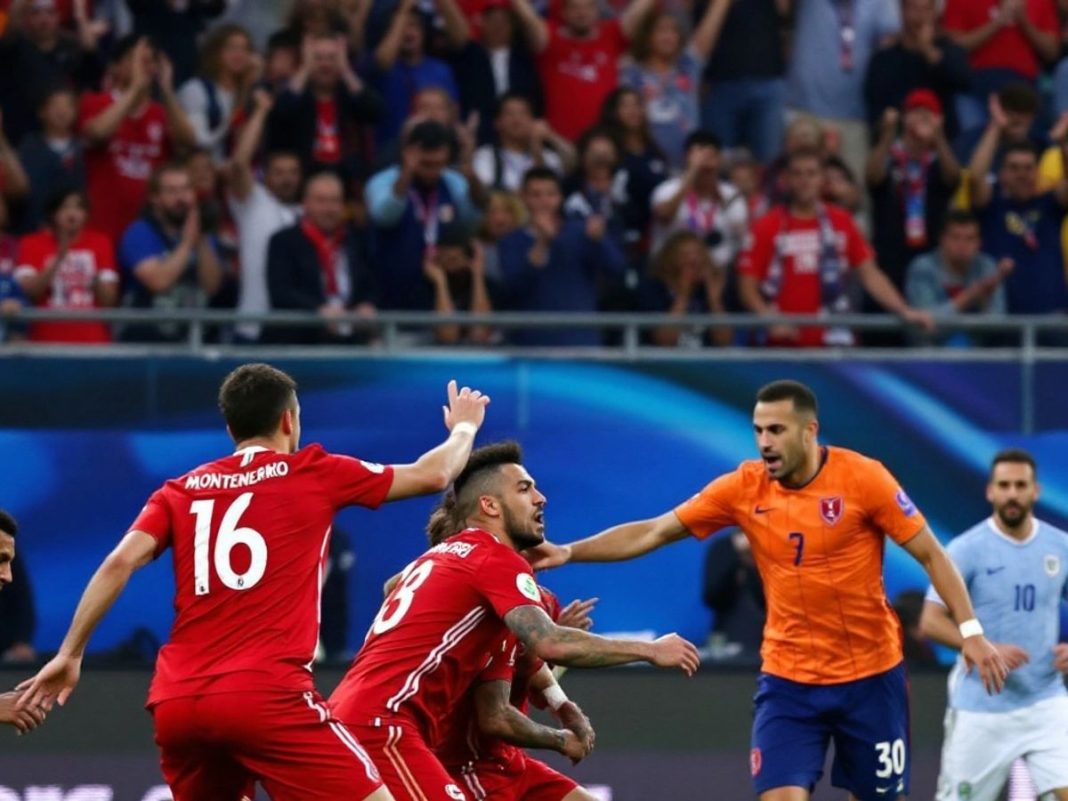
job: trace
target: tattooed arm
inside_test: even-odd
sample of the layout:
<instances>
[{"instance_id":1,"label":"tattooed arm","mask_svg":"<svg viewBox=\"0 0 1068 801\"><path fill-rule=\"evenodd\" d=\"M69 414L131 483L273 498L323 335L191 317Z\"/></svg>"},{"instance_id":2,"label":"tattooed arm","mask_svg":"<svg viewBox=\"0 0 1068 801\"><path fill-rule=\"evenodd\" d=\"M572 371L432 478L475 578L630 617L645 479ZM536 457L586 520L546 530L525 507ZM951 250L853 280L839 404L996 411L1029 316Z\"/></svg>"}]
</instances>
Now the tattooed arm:
<instances>
[{"instance_id":1,"label":"tattooed arm","mask_svg":"<svg viewBox=\"0 0 1068 801\"><path fill-rule=\"evenodd\" d=\"M555 729L535 722L510 704L509 699L511 685L508 681L496 680L478 685L474 691L479 729L486 735L498 737L508 742L522 747L554 750L578 761L587 755L588 747L571 731L564 729Z\"/></svg>"},{"instance_id":2,"label":"tattooed arm","mask_svg":"<svg viewBox=\"0 0 1068 801\"><path fill-rule=\"evenodd\" d=\"M557 626L539 606L525 605L513 609L504 616L505 625L537 656L548 662L575 667L605 667L643 661L661 667L669 668L678 667L690 676L697 669L699 659L695 646L675 634L670 634L651 642L602 637L579 630Z\"/></svg>"}]
</instances>

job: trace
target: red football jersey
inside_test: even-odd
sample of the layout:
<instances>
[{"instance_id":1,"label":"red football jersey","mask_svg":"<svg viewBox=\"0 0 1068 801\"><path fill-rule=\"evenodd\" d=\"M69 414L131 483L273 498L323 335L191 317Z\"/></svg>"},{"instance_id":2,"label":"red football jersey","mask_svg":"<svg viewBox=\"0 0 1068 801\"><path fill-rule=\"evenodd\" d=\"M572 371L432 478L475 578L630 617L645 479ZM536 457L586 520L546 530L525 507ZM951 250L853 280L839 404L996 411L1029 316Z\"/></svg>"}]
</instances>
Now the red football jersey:
<instances>
[{"instance_id":1,"label":"red football jersey","mask_svg":"<svg viewBox=\"0 0 1068 801\"><path fill-rule=\"evenodd\" d=\"M318 639L321 590L332 522L336 511L351 504L375 508L384 501L394 478L392 468L329 453L316 444L290 455L252 447L202 466L156 490L131 527L158 539L157 555L171 546L176 583L176 617L168 642L160 651L149 695L149 705L174 697L246 690L313 690L311 666Z\"/></svg>"},{"instance_id":2,"label":"red football jersey","mask_svg":"<svg viewBox=\"0 0 1068 801\"><path fill-rule=\"evenodd\" d=\"M417 726L429 746L438 743L441 725L509 634L502 618L515 607L540 603L540 595L529 564L518 553L481 529L467 529L427 551L405 569L402 578L382 606L355 661L329 701L336 718L350 725L365 725L392 719L405 720Z\"/></svg>"},{"instance_id":3,"label":"red football jersey","mask_svg":"<svg viewBox=\"0 0 1068 801\"><path fill-rule=\"evenodd\" d=\"M117 248L126 228L139 216L146 201L148 182L152 172L171 157L171 145L168 138L166 112L160 103L151 100L137 116L126 117L108 142L85 150L87 188L89 196L92 226L108 235ZM81 98L80 123L81 128L117 101L117 93L85 93Z\"/></svg>"}]
</instances>

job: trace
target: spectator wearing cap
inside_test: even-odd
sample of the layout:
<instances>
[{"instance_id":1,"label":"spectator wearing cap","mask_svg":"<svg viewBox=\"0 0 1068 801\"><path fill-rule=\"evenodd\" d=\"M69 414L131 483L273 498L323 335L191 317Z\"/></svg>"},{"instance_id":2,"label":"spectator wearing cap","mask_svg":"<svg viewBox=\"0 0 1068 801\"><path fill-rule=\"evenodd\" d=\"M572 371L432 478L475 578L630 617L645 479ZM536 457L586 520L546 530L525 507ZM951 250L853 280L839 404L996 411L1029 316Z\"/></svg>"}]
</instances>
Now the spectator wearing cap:
<instances>
[{"instance_id":1,"label":"spectator wearing cap","mask_svg":"<svg viewBox=\"0 0 1068 801\"><path fill-rule=\"evenodd\" d=\"M454 223L471 228L477 223L477 213L470 199L468 182L462 174L448 167L452 140L448 129L439 123L428 121L416 124L407 135L399 163L372 176L364 190L373 232L373 257L381 290L382 308L391 309L430 310L433 300L431 288L422 278L425 248L436 245L441 226Z\"/></svg>"},{"instance_id":2,"label":"spectator wearing cap","mask_svg":"<svg viewBox=\"0 0 1068 801\"><path fill-rule=\"evenodd\" d=\"M119 299L119 279L113 247L109 239L99 232L87 229L88 211L86 198L80 190L61 189L50 198L46 210L46 226L41 230L23 237L20 243L16 277L28 299L39 308L78 310L89 310L116 306ZM108 324L97 321L39 321L31 324L29 334L30 341L81 344L106 344L112 340Z\"/></svg>"},{"instance_id":3,"label":"spectator wearing cap","mask_svg":"<svg viewBox=\"0 0 1068 801\"><path fill-rule=\"evenodd\" d=\"M550 169L534 167L524 177L522 195L529 221L528 225L515 231L499 242L503 289L509 308L524 311L592 312L598 309L600 287L610 281L618 281L624 273L625 261L622 253L607 234L604 219L590 216L586 221L564 220L561 215L563 195L559 178ZM598 345L601 339L597 331L587 330L526 330L513 332L512 339L518 344L536 346Z\"/></svg>"},{"instance_id":4,"label":"spectator wearing cap","mask_svg":"<svg viewBox=\"0 0 1068 801\"><path fill-rule=\"evenodd\" d=\"M495 119L496 143L484 145L474 153L474 170L483 186L517 192L527 170L534 166L546 166L561 175L574 164L575 150L571 143L551 130L546 122L535 119L531 102L524 95L509 93L500 98Z\"/></svg>"},{"instance_id":5,"label":"spectator wearing cap","mask_svg":"<svg viewBox=\"0 0 1068 801\"><path fill-rule=\"evenodd\" d=\"M658 186L651 199L655 223L652 248L654 254L674 231L689 230L704 239L715 267L726 272L733 266L747 232L748 212L746 201L734 186L720 179L721 149L719 139L710 132L698 130L689 136L686 143L687 168L683 175L669 179Z\"/></svg>"},{"instance_id":6,"label":"spectator wearing cap","mask_svg":"<svg viewBox=\"0 0 1068 801\"><path fill-rule=\"evenodd\" d=\"M1060 241L1060 231L1068 201L1068 179L1062 178L1051 191L1040 193L1037 187L1038 152L1030 142L1014 143L1006 148L994 182L988 180L999 138L997 122L989 125L969 165L969 176L972 204L981 222L984 251L997 260L1011 259L1014 265L1012 272L1004 281L1007 311L1011 314L1036 314L1068 311L1068 287L1065 280L1064 259ZM1062 150L1067 146L1063 140L1060 144Z\"/></svg>"},{"instance_id":7,"label":"spectator wearing cap","mask_svg":"<svg viewBox=\"0 0 1068 801\"><path fill-rule=\"evenodd\" d=\"M1010 258L998 262L981 251L980 223L972 213L955 209L947 217L936 249L916 257L908 267L904 292L910 305L943 316L973 313L1003 314L1006 310L1003 282L1014 266ZM936 339L932 337L917 337L918 342L948 341L949 335L943 334ZM954 335L952 340L961 340L960 335Z\"/></svg>"},{"instance_id":8,"label":"spectator wearing cap","mask_svg":"<svg viewBox=\"0 0 1068 801\"><path fill-rule=\"evenodd\" d=\"M784 134L786 57L783 44L786 24L792 3L781 0L703 0L692 5L694 25L714 6L718 14L725 14L721 30L709 57L703 74L706 88L702 105L702 126L717 134L727 149L746 147L763 163L771 161L780 151Z\"/></svg>"},{"instance_id":9,"label":"spectator wearing cap","mask_svg":"<svg viewBox=\"0 0 1068 801\"><path fill-rule=\"evenodd\" d=\"M819 152L800 150L789 155L786 175L790 201L773 209L753 225L738 266L738 297L746 308L756 314L787 313L831 316L852 310L849 281L852 274L881 307L908 322L933 327L931 314L909 307L897 289L877 265L874 252L847 211L822 201L823 159ZM766 343L778 347L852 345L855 339L848 329L799 327L786 324L770 327Z\"/></svg>"},{"instance_id":10,"label":"spectator wearing cap","mask_svg":"<svg viewBox=\"0 0 1068 801\"><path fill-rule=\"evenodd\" d=\"M338 321L338 317L353 312L363 316L373 316L377 295L373 272L369 269L364 239L344 218L344 193L341 181L334 173L322 172L309 179L304 190L302 220L272 235L268 246L267 263L267 281L272 309L317 312L324 323L320 326L267 328L263 334L264 341L307 344L352 342L360 333L351 324Z\"/></svg>"},{"instance_id":11,"label":"spectator wearing cap","mask_svg":"<svg viewBox=\"0 0 1068 801\"><path fill-rule=\"evenodd\" d=\"M56 88L46 94L40 102L39 113L42 130L25 135L19 149L19 159L27 175L29 192L21 210L19 230L27 233L36 230L44 219L47 199L59 188L85 189L86 183L83 145L75 130L78 114L77 96L71 89Z\"/></svg>"},{"instance_id":12,"label":"spectator wearing cap","mask_svg":"<svg viewBox=\"0 0 1068 801\"><path fill-rule=\"evenodd\" d=\"M127 228L141 213L150 177L154 171L169 160L173 151L195 145L195 134L174 92L172 71L165 57L158 58L147 40L129 36L116 43L110 69L111 91L83 94L79 116L80 132L86 143L86 175L92 226L118 242ZM153 83L158 86L162 102L151 99Z\"/></svg>"},{"instance_id":13,"label":"spectator wearing cap","mask_svg":"<svg viewBox=\"0 0 1068 801\"><path fill-rule=\"evenodd\" d=\"M864 106L863 83L870 59L882 42L900 30L899 0L851 0L847 2L829 2L825 0L797 0L792 54L787 87L788 102L791 107L812 115L838 131L841 141L838 152L855 176L863 173L869 147L866 110Z\"/></svg>"},{"instance_id":14,"label":"spectator wearing cap","mask_svg":"<svg viewBox=\"0 0 1068 801\"><path fill-rule=\"evenodd\" d=\"M11 5L9 21L0 40L0 62L5 66L0 72L0 104L4 112L4 129L17 146L25 134L38 128L37 112L39 101L50 89L61 86L77 89L88 89L97 85L104 70L97 45L102 29L81 15L76 16L78 34L73 35L62 29L59 10L55 0L16 0Z\"/></svg>"},{"instance_id":15,"label":"spectator wearing cap","mask_svg":"<svg viewBox=\"0 0 1068 801\"><path fill-rule=\"evenodd\" d=\"M938 0L900 0L902 25L901 34L894 42L880 49L871 59L864 81L864 95L869 128L877 135L886 109L902 107L908 94L917 89L927 89L934 93L942 105L947 138L952 142L959 132L955 103L955 96L970 89L971 74L966 52L948 36L939 32Z\"/></svg>"},{"instance_id":16,"label":"spectator wearing cap","mask_svg":"<svg viewBox=\"0 0 1068 801\"><path fill-rule=\"evenodd\" d=\"M426 54L426 33L422 16L415 6L415 0L400 0L389 27L368 63L369 77L385 101L385 112L376 132L376 143L382 147L399 135L410 110L415 92L428 87L437 87L446 90L455 102L459 102L460 94L448 64Z\"/></svg>"},{"instance_id":17,"label":"spectator wearing cap","mask_svg":"<svg viewBox=\"0 0 1068 801\"><path fill-rule=\"evenodd\" d=\"M905 272L911 261L931 248L938 239L951 199L960 181L961 169L948 143L944 129L943 105L935 93L926 89L916 89L906 96L901 113L892 108L885 109L878 140L869 157L865 178L872 198L874 232L873 242L880 266L899 290L904 287Z\"/></svg>"},{"instance_id":18,"label":"spectator wearing cap","mask_svg":"<svg viewBox=\"0 0 1068 801\"><path fill-rule=\"evenodd\" d=\"M485 270L484 254L481 245L461 226L450 224L442 228L436 247L427 249L424 258L424 276L433 289L433 312L445 315L461 312L489 314L493 308ZM434 327L433 339L439 344L457 344L461 343L486 344L495 338L492 329L483 325L466 327L456 324L444 324Z\"/></svg>"},{"instance_id":19,"label":"spectator wearing cap","mask_svg":"<svg viewBox=\"0 0 1068 801\"><path fill-rule=\"evenodd\" d=\"M543 20L527 0L511 0L526 33L528 43L536 55L546 103L545 117L553 129L568 139L575 140L596 121L604 100L619 82L618 63L642 22L655 6L655 0L636 0L630 3L619 19L602 19L597 0L562 0L561 22Z\"/></svg>"},{"instance_id":20,"label":"spectator wearing cap","mask_svg":"<svg viewBox=\"0 0 1068 801\"><path fill-rule=\"evenodd\" d=\"M200 35L210 21L221 16L228 6L226 0L125 0L133 19L133 33L157 44L173 65L175 85L180 85L194 75L198 64Z\"/></svg>"},{"instance_id":21,"label":"spectator wearing cap","mask_svg":"<svg viewBox=\"0 0 1068 801\"><path fill-rule=\"evenodd\" d=\"M961 127L965 132L982 128L988 120L987 98L1008 84L1022 81L1032 85L1046 66L1051 66L1058 56L1060 27L1055 0L946 0L943 16L943 26L948 35L967 52L972 70L971 92L958 97L958 111Z\"/></svg>"},{"instance_id":22,"label":"spectator wearing cap","mask_svg":"<svg viewBox=\"0 0 1068 801\"><path fill-rule=\"evenodd\" d=\"M631 51L633 59L620 69L620 83L639 90L646 107L646 115L655 141L673 169L682 169L686 137L700 126L698 94L701 74L708 58L719 37L730 3L723 0L709 3L689 40L684 36L679 20L674 14L664 11L647 18L640 27Z\"/></svg>"},{"instance_id":23,"label":"spectator wearing cap","mask_svg":"<svg viewBox=\"0 0 1068 801\"><path fill-rule=\"evenodd\" d=\"M366 151L365 127L382 119L384 108L381 96L360 79L349 63L344 36L319 34L305 40L299 70L277 97L267 122L267 151L286 150L300 154L306 173L327 169L338 173L347 187L365 174L369 155Z\"/></svg>"},{"instance_id":24,"label":"spectator wearing cap","mask_svg":"<svg viewBox=\"0 0 1068 801\"><path fill-rule=\"evenodd\" d=\"M521 96L528 100L534 113L540 116L543 106L543 100L540 81L534 59L523 42L509 0L489 0L482 9L478 19L479 31L477 38L472 36L470 27L466 28L460 40L454 43L450 61L460 94L461 111L465 117L473 112L479 113L478 141L481 145L494 141L496 116L500 104L506 96Z\"/></svg>"}]
</instances>

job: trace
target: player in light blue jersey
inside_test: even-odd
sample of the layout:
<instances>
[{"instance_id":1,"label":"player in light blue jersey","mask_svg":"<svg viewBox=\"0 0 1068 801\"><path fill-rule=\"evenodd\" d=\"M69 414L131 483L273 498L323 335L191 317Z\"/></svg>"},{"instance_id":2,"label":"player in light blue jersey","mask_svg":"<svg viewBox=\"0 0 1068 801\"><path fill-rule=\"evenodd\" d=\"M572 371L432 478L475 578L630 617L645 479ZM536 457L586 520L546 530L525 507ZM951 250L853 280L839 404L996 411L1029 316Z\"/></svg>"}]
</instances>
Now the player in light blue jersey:
<instances>
[{"instance_id":1,"label":"player in light blue jersey","mask_svg":"<svg viewBox=\"0 0 1068 801\"><path fill-rule=\"evenodd\" d=\"M1024 450L1010 449L995 455L986 492L994 515L951 541L947 550L965 580L980 626L1011 669L1001 694L989 696L975 672L967 672L959 660L951 675L937 801L994 801L999 798L1015 759L1023 758L1040 794L1068 801L1068 695L1063 676L1068 670L1068 644L1058 644L1059 607L1068 583L1068 534L1032 516L1039 492L1034 458ZM934 589L929 589L920 624L925 635L950 647L960 648L962 634Z\"/></svg>"}]
</instances>

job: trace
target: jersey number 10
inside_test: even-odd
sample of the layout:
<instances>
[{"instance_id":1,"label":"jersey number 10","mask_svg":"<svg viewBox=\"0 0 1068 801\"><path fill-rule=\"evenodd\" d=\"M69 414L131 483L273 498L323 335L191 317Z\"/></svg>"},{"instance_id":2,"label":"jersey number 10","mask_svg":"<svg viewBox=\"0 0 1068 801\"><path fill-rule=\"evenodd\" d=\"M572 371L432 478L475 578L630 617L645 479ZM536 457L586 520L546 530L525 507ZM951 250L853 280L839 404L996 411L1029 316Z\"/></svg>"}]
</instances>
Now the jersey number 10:
<instances>
[{"instance_id":1,"label":"jersey number 10","mask_svg":"<svg viewBox=\"0 0 1068 801\"><path fill-rule=\"evenodd\" d=\"M251 503L254 493L248 492L237 497L225 512L217 532L213 559L215 571L223 585L234 590L246 590L256 585L264 576L267 562L267 545L262 535L256 530L246 527L238 527L239 520ZM194 581L196 596L207 595L210 591L209 556L215 500L198 500L191 503L190 511L195 517L194 554ZM251 557L248 569L238 575L231 566L231 553L238 544L244 545L249 549Z\"/></svg>"}]
</instances>

